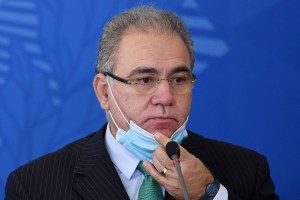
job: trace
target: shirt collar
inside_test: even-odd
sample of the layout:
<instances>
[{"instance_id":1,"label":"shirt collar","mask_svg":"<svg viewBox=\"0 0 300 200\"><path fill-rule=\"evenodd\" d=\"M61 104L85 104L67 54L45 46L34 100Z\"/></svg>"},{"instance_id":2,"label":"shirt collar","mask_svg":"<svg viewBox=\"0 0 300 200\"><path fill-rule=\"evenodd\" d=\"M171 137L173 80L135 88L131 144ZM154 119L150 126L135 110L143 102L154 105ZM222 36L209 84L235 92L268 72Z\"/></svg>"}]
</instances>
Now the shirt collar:
<instances>
[{"instance_id":1,"label":"shirt collar","mask_svg":"<svg viewBox=\"0 0 300 200\"><path fill-rule=\"evenodd\" d=\"M109 156L114 164L128 180L131 179L131 178L135 171L137 166L140 161L138 158L126 149L119 143L117 141L113 136L110 130L110 127L109 122L106 129L105 138L105 142Z\"/></svg>"}]
</instances>

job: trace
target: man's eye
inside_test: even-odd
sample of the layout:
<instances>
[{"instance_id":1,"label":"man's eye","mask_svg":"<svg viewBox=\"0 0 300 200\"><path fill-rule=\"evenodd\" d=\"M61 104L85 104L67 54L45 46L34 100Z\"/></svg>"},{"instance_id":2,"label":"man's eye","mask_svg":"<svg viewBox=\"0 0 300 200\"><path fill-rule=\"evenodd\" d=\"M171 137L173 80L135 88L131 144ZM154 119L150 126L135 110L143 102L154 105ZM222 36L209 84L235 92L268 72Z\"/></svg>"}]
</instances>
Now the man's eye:
<instances>
[{"instance_id":1,"label":"man's eye","mask_svg":"<svg viewBox=\"0 0 300 200\"><path fill-rule=\"evenodd\" d=\"M154 82L154 78L150 77L144 77L136 79L138 84L145 85L152 84Z\"/></svg>"},{"instance_id":2,"label":"man's eye","mask_svg":"<svg viewBox=\"0 0 300 200\"><path fill-rule=\"evenodd\" d=\"M186 82L187 78L188 77L181 76L179 77L174 77L171 79L173 84L182 84Z\"/></svg>"}]
</instances>

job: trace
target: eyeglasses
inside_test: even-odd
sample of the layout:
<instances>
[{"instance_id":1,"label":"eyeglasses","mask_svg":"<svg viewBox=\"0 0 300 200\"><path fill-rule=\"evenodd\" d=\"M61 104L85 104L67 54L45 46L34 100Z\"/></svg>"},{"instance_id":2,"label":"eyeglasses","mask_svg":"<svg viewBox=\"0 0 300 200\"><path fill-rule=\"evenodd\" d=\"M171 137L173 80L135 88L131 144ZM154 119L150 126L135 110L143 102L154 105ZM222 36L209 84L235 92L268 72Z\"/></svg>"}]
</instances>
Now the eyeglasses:
<instances>
[{"instance_id":1,"label":"eyeglasses","mask_svg":"<svg viewBox=\"0 0 300 200\"><path fill-rule=\"evenodd\" d=\"M108 76L120 82L130 85L134 86L136 90L138 93L148 95L153 93L156 89L162 80L167 80L170 85L171 90L173 94L176 94L181 95L186 94L191 91L192 88L196 80L196 76L194 74L190 73L181 73L175 74L170 77L166 78L158 78L157 76L153 75L140 75L140 77L138 77L132 80L127 80L108 72L104 72L103 74Z\"/></svg>"}]
</instances>

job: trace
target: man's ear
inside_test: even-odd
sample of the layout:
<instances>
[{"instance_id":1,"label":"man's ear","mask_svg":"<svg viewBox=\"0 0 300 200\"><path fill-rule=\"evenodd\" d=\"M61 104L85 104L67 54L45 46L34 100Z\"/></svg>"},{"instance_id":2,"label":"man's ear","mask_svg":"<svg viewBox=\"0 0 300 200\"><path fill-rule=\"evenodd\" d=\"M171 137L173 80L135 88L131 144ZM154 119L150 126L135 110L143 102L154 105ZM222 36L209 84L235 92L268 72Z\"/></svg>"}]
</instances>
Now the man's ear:
<instances>
[{"instance_id":1,"label":"man's ear","mask_svg":"<svg viewBox=\"0 0 300 200\"><path fill-rule=\"evenodd\" d=\"M107 83L105 75L101 73L99 73L94 77L93 84L94 90L97 97L99 101L101 106L105 111L109 110L108 97L108 83Z\"/></svg>"}]
</instances>

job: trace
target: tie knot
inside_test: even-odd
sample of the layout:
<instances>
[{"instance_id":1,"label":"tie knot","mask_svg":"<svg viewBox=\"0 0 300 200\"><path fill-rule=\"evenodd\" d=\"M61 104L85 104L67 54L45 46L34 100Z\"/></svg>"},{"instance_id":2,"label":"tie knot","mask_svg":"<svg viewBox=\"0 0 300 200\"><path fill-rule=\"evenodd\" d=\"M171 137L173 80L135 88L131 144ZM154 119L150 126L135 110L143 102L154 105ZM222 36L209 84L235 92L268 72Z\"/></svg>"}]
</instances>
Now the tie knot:
<instances>
[{"instance_id":1,"label":"tie knot","mask_svg":"<svg viewBox=\"0 0 300 200\"><path fill-rule=\"evenodd\" d=\"M146 176L150 174L145 170L143 166L143 162L141 161L140 161L137 167L138 170L142 173L143 173L144 176Z\"/></svg>"}]
</instances>

